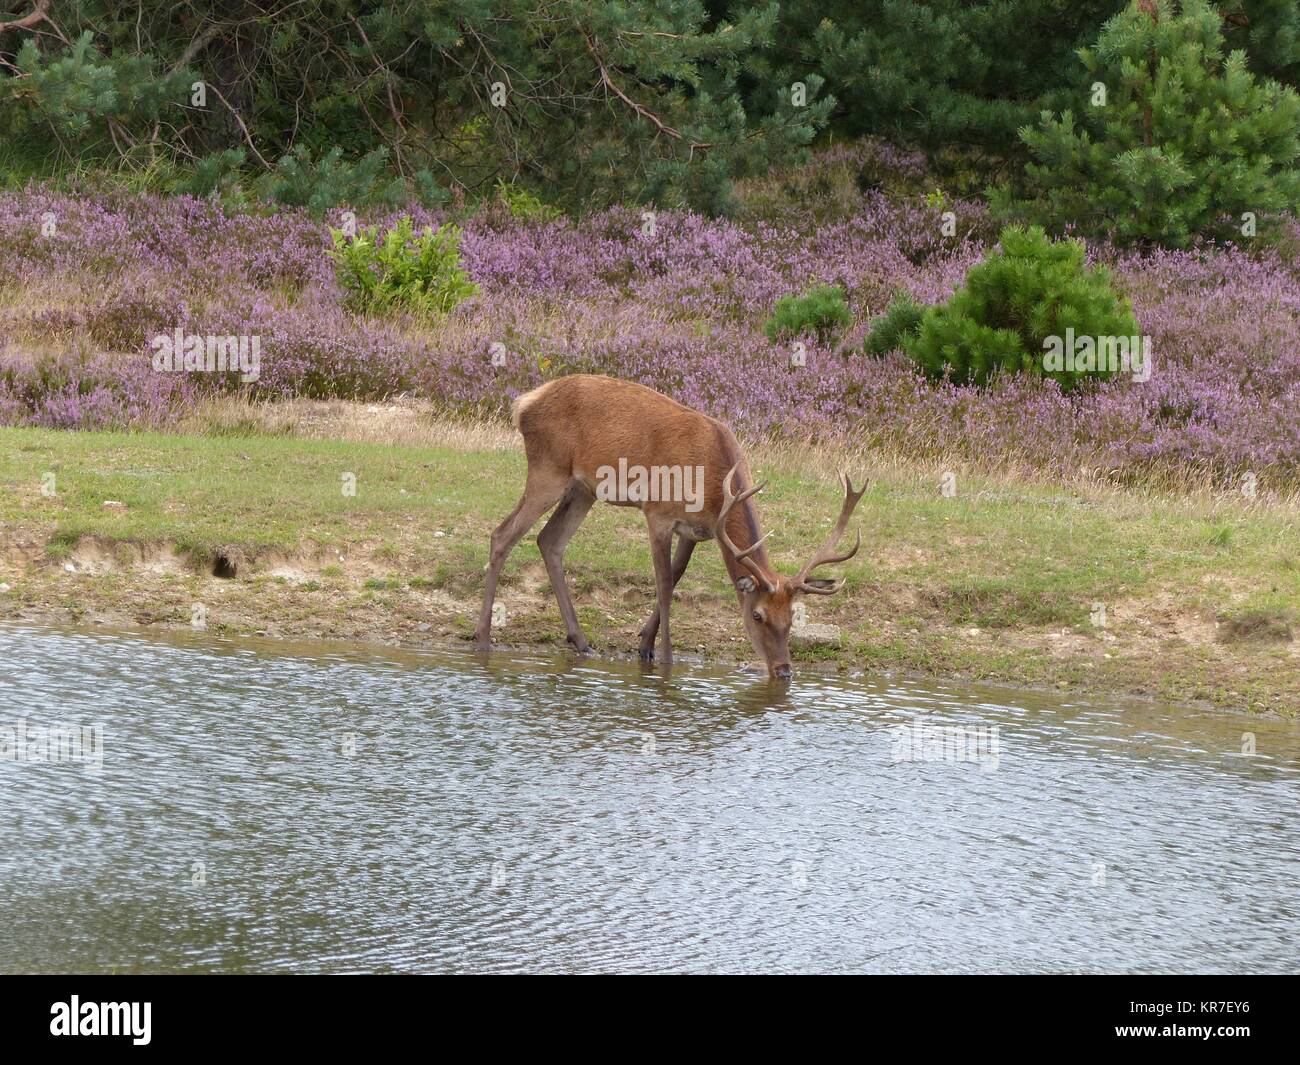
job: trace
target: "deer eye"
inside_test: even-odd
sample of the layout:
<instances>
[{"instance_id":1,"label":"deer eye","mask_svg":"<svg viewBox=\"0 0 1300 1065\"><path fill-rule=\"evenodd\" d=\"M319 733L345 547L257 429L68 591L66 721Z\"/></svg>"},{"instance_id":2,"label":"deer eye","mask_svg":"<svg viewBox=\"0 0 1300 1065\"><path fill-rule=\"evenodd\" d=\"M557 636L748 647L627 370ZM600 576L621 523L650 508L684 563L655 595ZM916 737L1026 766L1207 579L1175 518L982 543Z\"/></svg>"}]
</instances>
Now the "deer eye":
<instances>
[{"instance_id":1,"label":"deer eye","mask_svg":"<svg viewBox=\"0 0 1300 1065\"><path fill-rule=\"evenodd\" d=\"M752 615L753 619L758 622L763 622L764 616L762 612L758 610L754 610Z\"/></svg>"}]
</instances>

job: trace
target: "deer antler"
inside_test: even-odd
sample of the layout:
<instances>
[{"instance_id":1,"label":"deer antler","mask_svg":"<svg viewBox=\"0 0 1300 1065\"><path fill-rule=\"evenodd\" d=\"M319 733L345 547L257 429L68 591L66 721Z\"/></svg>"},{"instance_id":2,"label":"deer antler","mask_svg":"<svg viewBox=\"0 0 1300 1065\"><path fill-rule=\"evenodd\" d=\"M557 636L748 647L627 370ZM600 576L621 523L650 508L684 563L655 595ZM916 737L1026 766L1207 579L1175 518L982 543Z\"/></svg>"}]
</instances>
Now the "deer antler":
<instances>
[{"instance_id":1,"label":"deer antler","mask_svg":"<svg viewBox=\"0 0 1300 1065\"><path fill-rule=\"evenodd\" d=\"M867 486L855 491L847 474L842 472L840 477L845 489L845 498L836 525L825 542L799 572L793 582L800 591L815 594L832 594L839 591L844 585L843 579L835 582L828 588L807 583L807 579L814 568L822 565L843 562L853 557L859 549L861 539L859 530L854 546L844 554L835 555L834 551L845 530L847 524Z\"/></svg>"},{"instance_id":2,"label":"deer antler","mask_svg":"<svg viewBox=\"0 0 1300 1065\"><path fill-rule=\"evenodd\" d=\"M751 557L771 534L770 532L761 537L746 549L740 550L732 542L726 532L726 518L734 505L744 501L762 490L766 482L762 482L742 491L738 496L733 494L732 483L739 466L738 462L730 470L724 479L723 486L724 502L718 513L715 526L715 536L752 575L759 582L771 593L776 591L775 585Z\"/></svg>"}]
</instances>

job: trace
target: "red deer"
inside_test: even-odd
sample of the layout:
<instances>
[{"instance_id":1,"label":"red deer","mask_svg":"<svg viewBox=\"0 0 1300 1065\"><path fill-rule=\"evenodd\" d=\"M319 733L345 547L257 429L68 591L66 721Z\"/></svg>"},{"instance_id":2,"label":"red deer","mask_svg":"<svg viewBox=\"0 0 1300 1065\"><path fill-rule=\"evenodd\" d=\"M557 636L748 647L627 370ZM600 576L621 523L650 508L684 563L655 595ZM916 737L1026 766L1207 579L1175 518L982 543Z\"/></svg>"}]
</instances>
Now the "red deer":
<instances>
[{"instance_id":1,"label":"red deer","mask_svg":"<svg viewBox=\"0 0 1300 1065\"><path fill-rule=\"evenodd\" d=\"M855 490L847 475L841 475L846 493L839 517L827 540L792 579L778 574L770 563L752 499L764 485L752 485L748 464L730 428L641 384L595 375L575 375L553 380L518 398L512 408L513 422L523 436L528 467L523 497L492 535L482 607L474 638L480 650L490 647L493 605L499 576L509 553L542 514L559 504L537 538L570 643L578 652L589 650L566 585L562 565L564 549L597 498L643 510L649 529L658 604L640 632L640 656L652 660L657 633L661 638L661 664L671 664L670 600L698 542L716 538L727 570L738 597L746 629L771 678L789 679L792 668L788 646L795 598L801 594L833 594L845 582L810 577L817 566L845 561L857 553L861 535L847 553L834 553L864 489Z\"/></svg>"}]
</instances>

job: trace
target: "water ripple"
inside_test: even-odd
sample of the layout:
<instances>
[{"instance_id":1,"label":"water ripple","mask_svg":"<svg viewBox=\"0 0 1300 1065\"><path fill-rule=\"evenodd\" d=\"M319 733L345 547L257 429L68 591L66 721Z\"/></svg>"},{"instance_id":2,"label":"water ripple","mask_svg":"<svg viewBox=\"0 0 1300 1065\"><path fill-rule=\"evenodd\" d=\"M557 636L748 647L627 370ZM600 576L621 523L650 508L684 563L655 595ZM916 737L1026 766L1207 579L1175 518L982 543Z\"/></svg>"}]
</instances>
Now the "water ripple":
<instances>
[{"instance_id":1,"label":"water ripple","mask_svg":"<svg viewBox=\"0 0 1300 1065\"><path fill-rule=\"evenodd\" d=\"M543 656L396 652L182 636L166 639L0 627L0 726L102 725L103 768L0 758L0 878L9 918L0 927L0 967L10 971L1225 971L1295 970L1298 934L1300 734L1294 725L1129 704L1066 700L966 686L805 674L785 691L740 670L678 670L668 679L634 665ZM942 737L996 728L996 762L944 759ZM935 760L898 760L902 736L941 737Z\"/></svg>"}]
</instances>

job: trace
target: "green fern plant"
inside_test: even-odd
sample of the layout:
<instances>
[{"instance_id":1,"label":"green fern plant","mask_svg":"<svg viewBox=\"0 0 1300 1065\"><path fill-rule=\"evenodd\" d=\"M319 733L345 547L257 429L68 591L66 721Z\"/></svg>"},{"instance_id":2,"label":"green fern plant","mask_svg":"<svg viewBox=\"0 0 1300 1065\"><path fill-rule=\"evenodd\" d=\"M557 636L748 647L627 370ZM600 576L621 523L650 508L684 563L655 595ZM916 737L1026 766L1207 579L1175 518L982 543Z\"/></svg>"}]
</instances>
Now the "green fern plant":
<instances>
[{"instance_id":1,"label":"green fern plant","mask_svg":"<svg viewBox=\"0 0 1300 1065\"><path fill-rule=\"evenodd\" d=\"M406 215L381 236L377 227L366 229L349 238L342 230L331 229L336 275L351 307L364 313L380 313L397 309L444 315L478 292L478 285L471 281L460 260L461 229L450 223L415 235L412 220Z\"/></svg>"},{"instance_id":2,"label":"green fern plant","mask_svg":"<svg viewBox=\"0 0 1300 1065\"><path fill-rule=\"evenodd\" d=\"M496 186L497 195L504 204L513 218L526 222L550 222L562 216L563 212L559 209L542 201L535 195L523 187L499 179Z\"/></svg>"}]
</instances>

